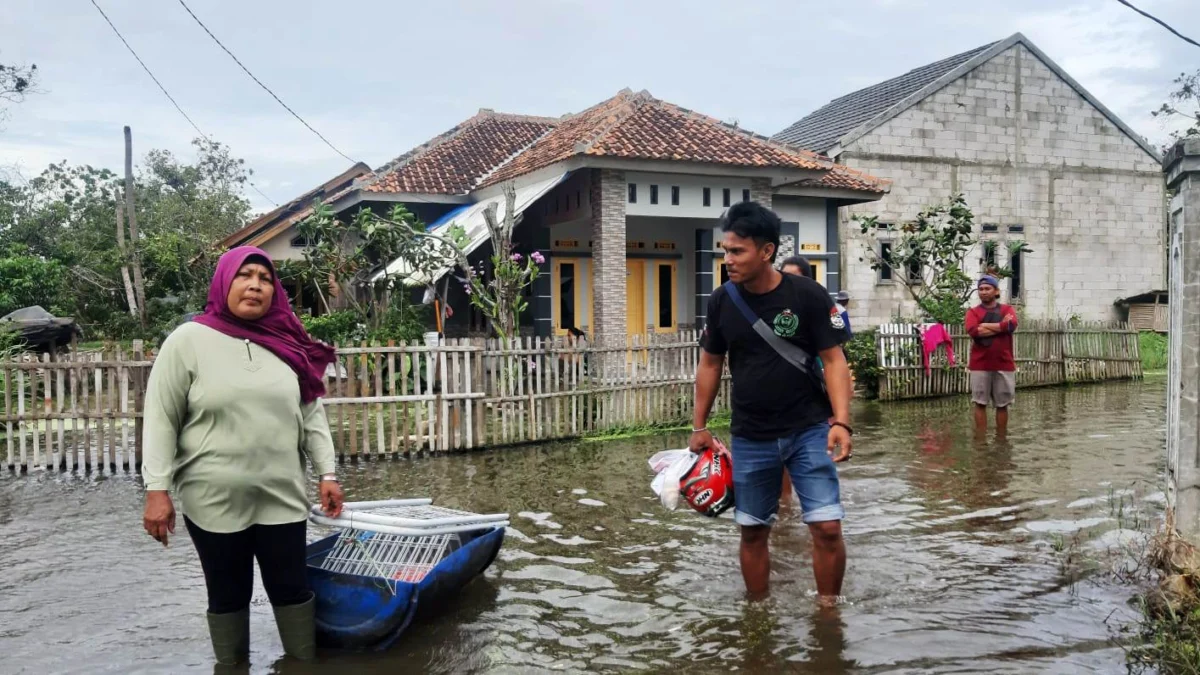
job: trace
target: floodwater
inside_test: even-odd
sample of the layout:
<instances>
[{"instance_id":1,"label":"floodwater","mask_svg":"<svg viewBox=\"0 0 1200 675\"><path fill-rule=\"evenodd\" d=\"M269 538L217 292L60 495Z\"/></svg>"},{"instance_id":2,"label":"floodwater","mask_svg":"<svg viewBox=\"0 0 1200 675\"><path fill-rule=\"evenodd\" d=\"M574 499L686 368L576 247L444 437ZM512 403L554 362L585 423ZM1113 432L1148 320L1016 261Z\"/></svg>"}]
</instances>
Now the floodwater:
<instances>
[{"instance_id":1,"label":"floodwater","mask_svg":"<svg viewBox=\"0 0 1200 675\"><path fill-rule=\"evenodd\" d=\"M496 673L669 671L781 673L1124 672L1124 654L1112 641L1117 626L1135 616L1129 602L1136 589L1099 572L1081 574L1062 562L1066 551L1100 553L1126 529L1160 516L1164 428L1163 381L1023 392L1014 408L1008 442L973 440L965 400L857 406L855 459L841 470L849 557L844 604L835 615L816 611L807 532L794 508L773 533L773 598L757 605L744 602L733 522L662 510L650 491L649 454L686 443L680 434L619 441L572 443L345 467L343 472L349 500L430 495L438 504L484 512L511 511L513 524L498 561L455 602L413 626L395 649L379 655L324 654L315 666L281 661L282 651L261 585L252 606L253 673ZM85 479L38 474L0 480L0 671L8 673L212 673L204 616L205 598L199 564L182 526L167 550L141 532L139 489L132 478Z\"/></svg>"}]
</instances>

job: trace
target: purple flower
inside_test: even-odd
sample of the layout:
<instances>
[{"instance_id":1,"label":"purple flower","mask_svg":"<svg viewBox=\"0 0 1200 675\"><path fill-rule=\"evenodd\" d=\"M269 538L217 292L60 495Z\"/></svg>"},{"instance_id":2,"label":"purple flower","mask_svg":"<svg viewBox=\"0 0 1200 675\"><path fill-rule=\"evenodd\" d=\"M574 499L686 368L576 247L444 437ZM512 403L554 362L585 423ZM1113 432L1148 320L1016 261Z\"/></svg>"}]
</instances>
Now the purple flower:
<instances>
[{"instance_id":1,"label":"purple flower","mask_svg":"<svg viewBox=\"0 0 1200 675\"><path fill-rule=\"evenodd\" d=\"M530 255L533 262L540 265L544 264L545 260L543 255L539 251L535 251Z\"/></svg>"},{"instance_id":2,"label":"purple flower","mask_svg":"<svg viewBox=\"0 0 1200 675\"><path fill-rule=\"evenodd\" d=\"M535 360L531 358L530 360L529 358L529 364L530 370L534 370L537 368L537 364Z\"/></svg>"},{"instance_id":3,"label":"purple flower","mask_svg":"<svg viewBox=\"0 0 1200 675\"><path fill-rule=\"evenodd\" d=\"M521 254L519 253L513 253L511 256L511 260L514 262L520 262L522 258Z\"/></svg>"}]
</instances>

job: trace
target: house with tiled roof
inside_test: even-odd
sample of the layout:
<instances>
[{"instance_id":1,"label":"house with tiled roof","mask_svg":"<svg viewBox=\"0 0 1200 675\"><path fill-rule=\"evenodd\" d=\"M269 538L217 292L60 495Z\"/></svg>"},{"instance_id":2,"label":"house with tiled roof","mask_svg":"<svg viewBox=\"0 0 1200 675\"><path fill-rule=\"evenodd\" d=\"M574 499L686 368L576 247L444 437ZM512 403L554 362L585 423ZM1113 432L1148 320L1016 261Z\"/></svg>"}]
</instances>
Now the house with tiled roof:
<instances>
[{"instance_id":1,"label":"house with tiled roof","mask_svg":"<svg viewBox=\"0 0 1200 675\"><path fill-rule=\"evenodd\" d=\"M530 312L522 321L537 336L561 335L574 328L599 338L670 332L702 322L709 294L724 278L717 220L734 202L754 200L774 208L785 222L780 258L801 250L816 263L820 280L837 291L838 209L879 199L890 188L887 182L805 151L657 99L646 92L624 91L584 111L552 119L484 111L364 176L325 200L338 213L402 202L434 231L463 227L472 263L491 254L483 212L492 203L504 214L503 186L513 184L521 220L513 238L520 251L538 251L547 259L531 293ZM450 305L456 311L445 327L452 334L481 329L457 283L451 285ZM302 245L278 216L274 246L302 251ZM404 261L393 261L388 271L404 276ZM420 287L430 280L411 277L408 283Z\"/></svg>"},{"instance_id":2,"label":"house with tiled roof","mask_svg":"<svg viewBox=\"0 0 1200 675\"><path fill-rule=\"evenodd\" d=\"M1008 248L1001 244L994 262L978 251L979 264L1011 265L1014 273L1003 291L1029 317L1112 319L1114 300L1163 287L1166 271L1164 185L1157 151L1028 39L1019 33L837 98L773 136L775 140L816 152L839 163L894 182L887 196L840 210L842 284L855 300L850 308L854 325L876 325L897 316L914 316L916 309L903 285L918 270L869 269L869 246L886 255L888 242L866 237L851 219L854 214L875 214L883 224L912 220L924 206L964 192L982 237L1002 243L1025 240L1031 250L1008 259Z\"/></svg>"}]
</instances>

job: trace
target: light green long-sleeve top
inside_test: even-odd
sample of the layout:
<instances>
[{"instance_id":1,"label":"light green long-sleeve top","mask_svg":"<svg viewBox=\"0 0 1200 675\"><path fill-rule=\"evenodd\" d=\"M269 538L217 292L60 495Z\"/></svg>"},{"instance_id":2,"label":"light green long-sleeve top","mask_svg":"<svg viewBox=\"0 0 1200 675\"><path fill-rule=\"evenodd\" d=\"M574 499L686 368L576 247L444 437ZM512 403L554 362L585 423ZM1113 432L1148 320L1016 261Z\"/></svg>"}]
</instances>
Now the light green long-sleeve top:
<instances>
[{"instance_id":1,"label":"light green long-sleeve top","mask_svg":"<svg viewBox=\"0 0 1200 675\"><path fill-rule=\"evenodd\" d=\"M302 521L309 515L304 457L308 457L318 475L334 472L335 460L332 439L321 399L302 405L297 377L290 367L267 349L191 321L178 327L164 342L150 374L144 405L143 476L147 490L167 490L173 487L188 518L205 530L220 533L238 532L255 524L272 525Z\"/></svg>"}]
</instances>

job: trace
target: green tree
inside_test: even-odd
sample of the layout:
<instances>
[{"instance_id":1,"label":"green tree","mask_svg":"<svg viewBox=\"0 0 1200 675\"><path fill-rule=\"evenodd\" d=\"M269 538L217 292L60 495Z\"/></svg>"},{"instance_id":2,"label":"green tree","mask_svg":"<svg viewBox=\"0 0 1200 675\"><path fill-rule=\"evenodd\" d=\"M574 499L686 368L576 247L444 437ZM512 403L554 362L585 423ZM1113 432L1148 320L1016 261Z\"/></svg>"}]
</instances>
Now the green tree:
<instances>
[{"instance_id":1,"label":"green tree","mask_svg":"<svg viewBox=\"0 0 1200 675\"><path fill-rule=\"evenodd\" d=\"M1181 73L1173 82L1176 89L1169 94L1168 99L1159 109L1152 111L1152 115L1168 123L1182 120L1188 125L1184 129L1172 131L1171 135L1174 140L1200 135L1200 69L1192 73Z\"/></svg>"},{"instance_id":2,"label":"green tree","mask_svg":"<svg viewBox=\"0 0 1200 675\"><path fill-rule=\"evenodd\" d=\"M116 243L116 208L124 193L120 178L108 169L55 163L24 185L0 182L0 256L18 246L30 256L58 264L66 278L63 288L45 287L35 302L60 315L73 316L91 336L108 338L145 337L131 319L121 280L121 266L127 263ZM135 242L143 262L149 309L157 330L173 323L184 311L201 309L218 252L212 244L241 226L249 216L249 204L239 192L247 174L244 165L219 144L196 141L198 158L195 163L183 163L165 151L151 151L138 169L135 181L140 239Z\"/></svg>"},{"instance_id":3,"label":"green tree","mask_svg":"<svg viewBox=\"0 0 1200 675\"><path fill-rule=\"evenodd\" d=\"M401 204L394 205L385 218L369 208L361 208L348 219L340 219L327 204L315 202L313 214L297 225L297 231L308 243L302 264L288 265L285 273L299 279L317 295L326 310L335 309L337 304L330 297L331 288L337 290L339 302L355 314L368 333L375 333L385 324L395 319L390 312L404 308L404 285L433 285L440 271L466 263L459 241L426 232L424 225ZM462 237L461 229L456 229L450 237Z\"/></svg>"},{"instance_id":4,"label":"green tree","mask_svg":"<svg viewBox=\"0 0 1200 675\"><path fill-rule=\"evenodd\" d=\"M0 122L4 119L6 108L3 104L14 104L22 102L26 94L35 90L38 77L37 65L19 66L0 64Z\"/></svg>"},{"instance_id":5,"label":"green tree","mask_svg":"<svg viewBox=\"0 0 1200 675\"><path fill-rule=\"evenodd\" d=\"M877 240L868 248L867 261L875 271L890 266L894 276L908 292L922 313L934 321L945 324L961 324L965 317L965 307L973 292L979 272L984 271L981 263L973 263L969 258L977 251L995 250L996 244L983 240L975 231L974 216L963 195L959 193L947 201L925 207L913 221L897 224L880 224L877 216L855 215L862 234ZM1014 254L1032 252L1023 241L1008 242L1009 261ZM1012 269L1006 266L992 266L988 271L1002 278L1011 277ZM889 253L886 260L879 243L889 243Z\"/></svg>"},{"instance_id":6,"label":"green tree","mask_svg":"<svg viewBox=\"0 0 1200 675\"><path fill-rule=\"evenodd\" d=\"M535 251L527 259L512 250L512 233L521 221L521 215L515 215L515 187L510 183L504 186L506 208L504 217L498 220L496 216L496 204L489 205L484 214L493 250L490 274L481 264L479 271L466 266L467 278L464 285L472 304L484 313L497 337L509 340L517 335L520 314L528 307L523 292L539 275L539 265L545 263L541 254Z\"/></svg>"},{"instance_id":7,"label":"green tree","mask_svg":"<svg viewBox=\"0 0 1200 675\"><path fill-rule=\"evenodd\" d=\"M26 248L21 246L14 246L0 253L0 317L20 308L44 303L47 297L56 300L62 296L67 277L66 270L57 261L44 259L34 255ZM52 304L44 308L53 313L58 309Z\"/></svg>"}]
</instances>

